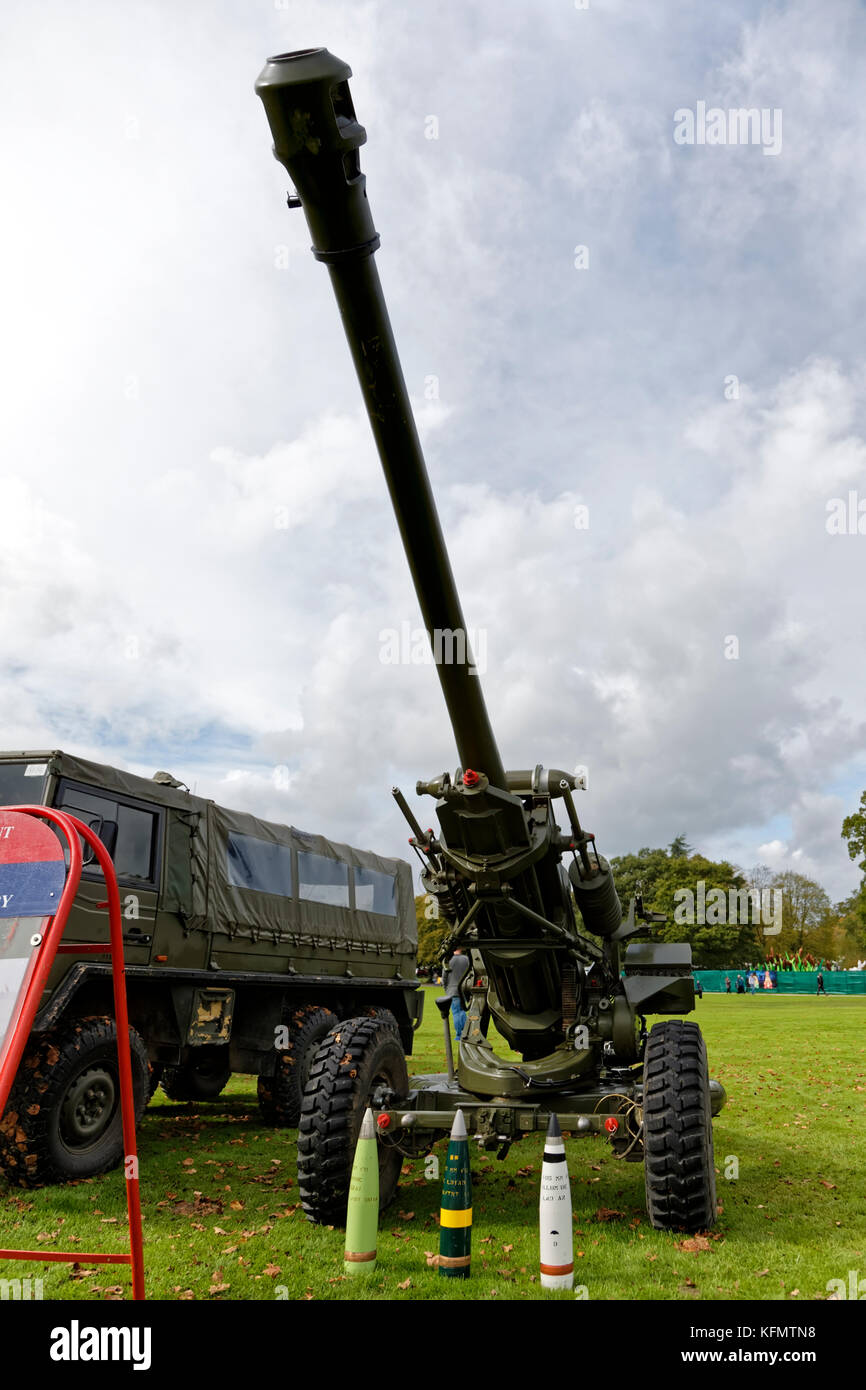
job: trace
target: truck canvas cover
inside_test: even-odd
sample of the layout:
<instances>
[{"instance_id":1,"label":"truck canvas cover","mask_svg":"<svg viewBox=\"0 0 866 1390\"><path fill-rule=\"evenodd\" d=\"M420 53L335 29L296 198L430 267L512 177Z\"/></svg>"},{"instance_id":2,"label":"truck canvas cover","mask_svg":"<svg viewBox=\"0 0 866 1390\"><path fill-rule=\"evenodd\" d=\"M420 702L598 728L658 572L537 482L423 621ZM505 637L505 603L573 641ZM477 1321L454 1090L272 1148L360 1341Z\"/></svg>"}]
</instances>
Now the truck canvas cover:
<instances>
[{"instance_id":1,"label":"truck canvas cover","mask_svg":"<svg viewBox=\"0 0 866 1390\"><path fill-rule=\"evenodd\" d=\"M160 908L179 913L187 929L210 931L228 936L287 941L303 946L336 945L389 955L415 954L417 932L411 872L408 864L227 808L176 787L58 751L1 754L3 762L24 759L30 764L46 763L47 774L165 807L168 817Z\"/></svg>"}]
</instances>

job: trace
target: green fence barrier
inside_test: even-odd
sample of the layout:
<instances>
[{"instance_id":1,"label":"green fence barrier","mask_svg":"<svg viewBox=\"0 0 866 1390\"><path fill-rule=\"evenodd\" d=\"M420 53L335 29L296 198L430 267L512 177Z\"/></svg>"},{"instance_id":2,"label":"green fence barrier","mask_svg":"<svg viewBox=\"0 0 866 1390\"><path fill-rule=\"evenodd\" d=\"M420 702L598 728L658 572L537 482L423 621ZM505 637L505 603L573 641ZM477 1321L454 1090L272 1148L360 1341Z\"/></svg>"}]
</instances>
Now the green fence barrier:
<instances>
[{"instance_id":1,"label":"green fence barrier","mask_svg":"<svg viewBox=\"0 0 866 1390\"><path fill-rule=\"evenodd\" d=\"M817 972L786 972L778 971L777 976L778 984L775 990L756 989L755 994L771 994L794 993L815 995L817 991ZM866 995L866 971L835 971L825 970L823 974L826 993ZM747 982L747 971L729 970L698 970L694 972L695 979L700 981L705 993L725 993L725 975L731 979L731 993L736 993L736 980L739 973Z\"/></svg>"}]
</instances>

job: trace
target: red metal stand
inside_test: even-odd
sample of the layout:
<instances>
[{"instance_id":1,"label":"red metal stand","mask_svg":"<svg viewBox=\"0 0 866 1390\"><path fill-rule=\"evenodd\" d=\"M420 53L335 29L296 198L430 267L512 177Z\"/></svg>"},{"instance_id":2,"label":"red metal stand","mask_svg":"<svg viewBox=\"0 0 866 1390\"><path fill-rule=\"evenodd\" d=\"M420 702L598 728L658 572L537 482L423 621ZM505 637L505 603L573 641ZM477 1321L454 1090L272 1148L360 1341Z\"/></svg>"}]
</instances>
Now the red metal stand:
<instances>
[{"instance_id":1,"label":"red metal stand","mask_svg":"<svg viewBox=\"0 0 866 1390\"><path fill-rule=\"evenodd\" d=\"M26 828L28 817L38 817L54 825L67 841L69 861L66 879L56 912L42 920L42 930L32 938L33 948L4 1039L0 1040L0 1118L4 1111L56 954L110 953L111 960L118 1048L118 1065L130 1247L129 1254L0 1250L0 1259L38 1260L45 1262L76 1262L131 1265L133 1300L145 1299L141 1218L133 1090L120 901L113 863L104 845L89 827L66 813L41 806L0 807L0 876L4 864L14 863L15 846L10 843L12 830ZM109 916L110 944L61 944L61 938L79 885L82 863L80 836L92 849L105 878ZM53 835L54 849L60 849Z\"/></svg>"}]
</instances>

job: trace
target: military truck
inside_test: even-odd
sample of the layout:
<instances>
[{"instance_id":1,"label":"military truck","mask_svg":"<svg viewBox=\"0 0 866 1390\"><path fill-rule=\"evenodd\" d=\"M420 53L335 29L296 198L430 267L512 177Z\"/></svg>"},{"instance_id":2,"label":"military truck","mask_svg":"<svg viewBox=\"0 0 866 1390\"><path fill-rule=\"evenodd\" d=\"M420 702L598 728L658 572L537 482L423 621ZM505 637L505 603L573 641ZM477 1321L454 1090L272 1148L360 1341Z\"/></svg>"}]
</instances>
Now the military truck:
<instances>
[{"instance_id":1,"label":"military truck","mask_svg":"<svg viewBox=\"0 0 866 1390\"><path fill-rule=\"evenodd\" d=\"M259 1107L265 1123L296 1126L311 1055L331 1028L342 1018L371 1017L409 1053L424 1001L415 978L417 931L410 865L220 806L194 794L165 772L146 778L55 750L0 753L0 805L42 804L65 810L92 828L112 854L120 890L137 1114L159 1083L172 1100L204 1102L217 1098L233 1072L257 1074ZM115 1165L122 1156L119 1102L104 878L87 852L81 882L64 936L65 943L106 941L106 955L58 955L0 1127L0 1167L13 1182L26 1186L93 1175ZM0 958L11 924L0 921Z\"/></svg>"}]
</instances>

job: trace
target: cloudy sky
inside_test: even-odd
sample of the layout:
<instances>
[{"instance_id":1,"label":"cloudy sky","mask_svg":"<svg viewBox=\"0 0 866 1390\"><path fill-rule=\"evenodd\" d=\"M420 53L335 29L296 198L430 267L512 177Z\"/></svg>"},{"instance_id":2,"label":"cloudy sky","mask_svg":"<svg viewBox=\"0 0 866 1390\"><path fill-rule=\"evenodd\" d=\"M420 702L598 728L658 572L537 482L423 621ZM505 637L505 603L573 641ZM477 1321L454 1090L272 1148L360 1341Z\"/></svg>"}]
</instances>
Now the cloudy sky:
<instances>
[{"instance_id":1,"label":"cloudy sky","mask_svg":"<svg viewBox=\"0 0 866 1390\"><path fill-rule=\"evenodd\" d=\"M389 854L403 853L406 833L388 791L455 766L456 754L432 667L383 664L381 632L421 622L325 270L311 258L303 215L285 210L286 186L253 85L267 54L322 44L351 64L354 104L369 137L361 157L382 248L377 257L469 625L487 638L486 696L506 766L589 767L579 809L607 855L668 843L679 831L706 854L811 873L839 898L858 882L839 832L866 782L864 591L866 532L866 368L862 333L866 245L866 12L861 4L588 1L441 0L434 6L367 0L183 0L134 4L9 0L0 23L2 389L0 742L4 748L61 747L149 774L164 767L216 799ZM698 110L765 110L765 139L703 143ZM832 535L827 523L850 494L855 528ZM695 112L695 143L678 143L675 112Z\"/></svg>"}]
</instances>

